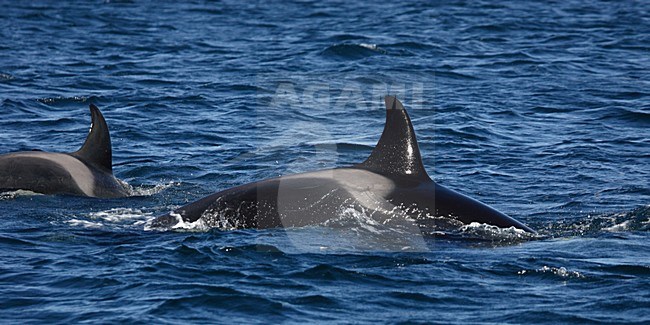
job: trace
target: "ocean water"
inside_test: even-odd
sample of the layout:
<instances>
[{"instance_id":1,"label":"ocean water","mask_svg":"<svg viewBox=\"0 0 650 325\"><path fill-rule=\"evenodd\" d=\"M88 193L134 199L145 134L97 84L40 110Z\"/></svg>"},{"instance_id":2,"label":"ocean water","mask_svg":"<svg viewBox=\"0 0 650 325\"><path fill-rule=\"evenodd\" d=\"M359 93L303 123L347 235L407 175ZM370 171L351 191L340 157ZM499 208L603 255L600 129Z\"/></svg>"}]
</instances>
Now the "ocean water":
<instances>
[{"instance_id":1,"label":"ocean water","mask_svg":"<svg viewBox=\"0 0 650 325\"><path fill-rule=\"evenodd\" d=\"M568 1L535 2L449 1L387 3L330 1L277 2L185 1L0 2L0 153L37 149L62 152L75 151L83 142L90 123L89 102L101 108L112 131L115 175L132 185L133 196L120 199L97 199L14 192L0 194L0 322L15 323L125 322L134 323L225 322L448 323L648 323L650 317L650 3L646 1ZM333 224L295 229L253 230L208 229L195 224L168 231L151 230L147 223L155 216L219 190L272 176L349 165L366 159L379 137L384 125L383 95L397 94L411 114L427 170L436 181L489 204L538 230L536 237L474 224L456 233L442 231L418 237L417 247L404 244L395 230L379 228L361 214L344 210Z\"/></svg>"}]
</instances>

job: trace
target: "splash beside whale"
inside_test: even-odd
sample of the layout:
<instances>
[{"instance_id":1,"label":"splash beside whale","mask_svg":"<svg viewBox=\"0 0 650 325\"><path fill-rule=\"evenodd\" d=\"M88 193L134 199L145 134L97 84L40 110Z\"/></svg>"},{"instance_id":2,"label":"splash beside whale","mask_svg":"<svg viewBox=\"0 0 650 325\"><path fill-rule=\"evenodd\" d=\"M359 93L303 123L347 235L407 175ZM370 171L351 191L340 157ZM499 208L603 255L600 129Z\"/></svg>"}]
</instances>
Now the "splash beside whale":
<instances>
[{"instance_id":1,"label":"splash beside whale","mask_svg":"<svg viewBox=\"0 0 650 325\"><path fill-rule=\"evenodd\" d=\"M128 185L115 178L112 172L112 151L109 130L104 118L96 105L90 104L92 123L90 131L83 145L78 151L71 153L54 153L38 151L33 151L9 153L0 155L0 192L19 190L26 190L42 194L48 194L71 195L104 198L112 198L125 197L129 195Z\"/></svg>"},{"instance_id":2,"label":"splash beside whale","mask_svg":"<svg viewBox=\"0 0 650 325\"><path fill-rule=\"evenodd\" d=\"M367 160L354 166L277 177L226 189L179 208L168 214L157 217L150 223L153 228L170 229L180 222L194 222L201 219L211 226L219 227L226 225L232 228L257 228L298 227L322 224L336 217L341 213L341 209L351 207L368 214L379 223L399 219L415 220L419 224L443 218L464 224L481 223L506 228L512 227L529 232L534 232L530 227L478 201L435 183L428 175L423 165L415 134L409 117L402 103L393 96L385 96L386 122L384 130L378 143Z\"/></svg>"}]
</instances>

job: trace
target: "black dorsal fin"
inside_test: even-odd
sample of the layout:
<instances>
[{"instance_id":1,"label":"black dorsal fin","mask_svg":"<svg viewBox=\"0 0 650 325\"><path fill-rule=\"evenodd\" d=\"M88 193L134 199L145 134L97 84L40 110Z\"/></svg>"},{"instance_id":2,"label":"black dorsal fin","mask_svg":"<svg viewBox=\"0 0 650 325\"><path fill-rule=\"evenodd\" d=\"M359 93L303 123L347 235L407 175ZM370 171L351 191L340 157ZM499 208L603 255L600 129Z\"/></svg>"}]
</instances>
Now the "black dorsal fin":
<instances>
[{"instance_id":1,"label":"black dorsal fin","mask_svg":"<svg viewBox=\"0 0 650 325\"><path fill-rule=\"evenodd\" d=\"M370 170L377 173L395 176L403 176L431 180L423 165L415 134L409 117L402 103L394 96L385 96L386 112L386 121L384 130L378 143L367 160L356 167Z\"/></svg>"},{"instance_id":2,"label":"black dorsal fin","mask_svg":"<svg viewBox=\"0 0 650 325\"><path fill-rule=\"evenodd\" d=\"M112 150L109 129L103 116L99 109L94 104L89 104L92 122L90 131L83 146L77 151L71 154L86 162L95 165L112 174Z\"/></svg>"}]
</instances>

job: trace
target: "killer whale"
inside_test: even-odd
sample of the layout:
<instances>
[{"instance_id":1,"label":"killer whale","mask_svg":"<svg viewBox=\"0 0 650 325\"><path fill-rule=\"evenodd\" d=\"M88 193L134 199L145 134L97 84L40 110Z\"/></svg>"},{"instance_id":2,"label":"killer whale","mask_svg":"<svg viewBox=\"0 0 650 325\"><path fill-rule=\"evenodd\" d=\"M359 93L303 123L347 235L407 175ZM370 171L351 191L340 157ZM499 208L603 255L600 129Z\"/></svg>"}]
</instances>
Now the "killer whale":
<instances>
[{"instance_id":1,"label":"killer whale","mask_svg":"<svg viewBox=\"0 0 650 325\"><path fill-rule=\"evenodd\" d=\"M9 153L0 155L0 192L19 190L27 190L42 194L54 194L109 198L125 197L129 195L129 191L126 185L114 177L112 171L112 150L109 130L103 115L95 105L90 104L91 119L92 123L89 133L83 145L78 151L70 153L55 153L39 151L30 151Z\"/></svg>"},{"instance_id":2,"label":"killer whale","mask_svg":"<svg viewBox=\"0 0 650 325\"><path fill-rule=\"evenodd\" d=\"M366 212L375 220L385 222L402 217L414 219L423 223L443 218L464 224L476 222L504 228L514 227L529 232L534 232L531 228L508 216L478 201L436 183L429 176L424 167L412 123L402 103L394 96L385 96L386 123L379 141L366 161L353 166L277 177L226 189L179 208L168 214L157 217L150 224L152 228L170 228L180 222L193 222L202 218L209 226L233 228L256 228L297 227L324 223L340 214L342 207L351 207Z\"/></svg>"}]
</instances>

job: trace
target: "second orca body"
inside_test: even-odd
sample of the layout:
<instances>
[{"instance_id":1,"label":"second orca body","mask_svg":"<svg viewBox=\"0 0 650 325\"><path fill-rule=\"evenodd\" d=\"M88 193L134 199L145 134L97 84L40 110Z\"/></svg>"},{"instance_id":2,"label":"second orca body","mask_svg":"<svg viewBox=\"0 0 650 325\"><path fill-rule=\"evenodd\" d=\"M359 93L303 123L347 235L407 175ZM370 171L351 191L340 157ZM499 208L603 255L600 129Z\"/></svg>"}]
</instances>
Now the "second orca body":
<instances>
[{"instance_id":1,"label":"second orca body","mask_svg":"<svg viewBox=\"0 0 650 325\"><path fill-rule=\"evenodd\" d=\"M529 232L534 230L516 220L478 201L435 183L428 175L423 165L415 134L409 117L404 107L395 97L387 96L385 100L387 113L385 127L379 142L365 162L350 167L333 169L283 176L243 185L221 191L179 208L172 212L154 219L151 225L155 227L169 228L180 222L192 222L202 219L211 226L233 228L256 228L297 227L321 224L340 215L343 209L352 208L368 214L374 219L381 222L389 222L395 218L409 218L421 222L443 218L466 224L476 222L506 228L513 227Z\"/></svg>"}]
</instances>

